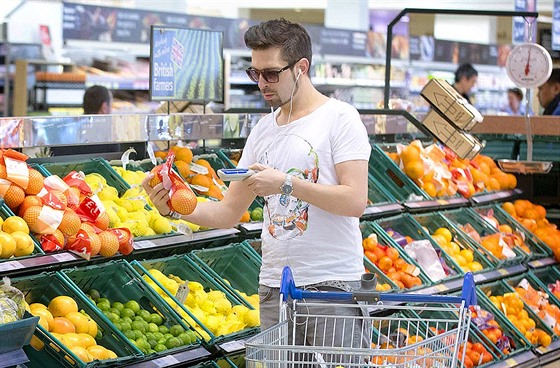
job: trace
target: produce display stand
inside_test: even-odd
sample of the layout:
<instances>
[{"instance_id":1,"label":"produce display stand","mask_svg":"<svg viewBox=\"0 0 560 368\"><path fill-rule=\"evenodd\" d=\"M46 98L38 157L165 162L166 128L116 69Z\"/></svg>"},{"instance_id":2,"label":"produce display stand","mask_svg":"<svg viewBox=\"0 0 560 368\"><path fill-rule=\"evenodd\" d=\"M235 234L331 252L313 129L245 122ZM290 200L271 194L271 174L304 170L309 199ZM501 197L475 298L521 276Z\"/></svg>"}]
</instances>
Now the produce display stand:
<instances>
[{"instance_id":1,"label":"produce display stand","mask_svg":"<svg viewBox=\"0 0 560 368\"><path fill-rule=\"evenodd\" d=\"M248 239L257 237L263 224L256 222L243 225L254 227L251 233L236 228L195 232L191 238L181 235L136 239L134 252L130 256L107 259L98 256L88 261L68 252L43 254L39 249L29 257L0 261L0 274L24 279L45 277L39 272L54 271L56 281L62 275L63 280L82 287L92 278L91 272L109 275L109 264L141 277L135 269L134 260L147 265L163 257L187 257L218 286L238 289L248 294L256 292L260 261L257 243ZM380 176L370 170L370 195L371 205L362 218L363 237L378 231L378 240L383 244L392 244L391 238L381 232L378 224L406 222L422 237L430 238L422 227L431 232L445 224L464 247L472 250L475 258L485 267L473 276L478 286L498 284L513 278L531 275L545 283L560 275L558 264L539 241L535 240L533 256L520 253L513 260L505 262L491 258L462 232L451 225L450 217L466 218L483 221L476 211L480 209L494 208L496 213L502 214L496 202L511 200L521 195L519 190L484 193L468 199L458 197L439 199L424 196L414 183L400 192L390 188L394 181L384 183L388 175ZM116 143L127 144L131 137L118 134L123 131L138 131L133 141L147 143L160 140L150 127L159 115L113 115L88 117L87 121L81 117L63 117L23 118L17 139L26 148L44 144L36 133L37 127L48 126L53 134L49 145L59 146ZM163 367L184 364L203 366L240 366L244 365L242 343L246 336L236 336L230 341L216 341L216 345L200 344L191 349L174 351L166 356L145 356L136 352L138 357L126 364L139 367ZM560 342L556 338L546 351L536 347L520 344L521 348L506 356L495 355L495 359L484 367L498 368L514 366L531 367L537 362L549 362L560 358ZM460 290L461 277L450 278L434 284L421 273L425 285L413 289L412 293L433 294L447 294ZM75 161L72 157L49 158L52 163L37 166L38 170L65 172L69 170L68 162ZM393 171L393 177L403 175L402 171L382 152L381 145L376 144L373 150L382 167ZM168 143L189 139L181 114L175 114L178 126L173 131ZM61 126L93 133L87 138L82 135L71 138L71 142L60 138ZM378 268L370 262L364 260L365 268L378 275L379 282L389 284L394 292L399 292ZM93 164L94 170L105 170L105 165L98 162L99 158L87 164L83 163L75 168L83 170ZM403 112L372 111L378 115L407 116ZM417 193L423 198L419 201L408 201L407 193ZM228 165L218 150L219 165ZM243 297L230 291L237 302L242 303ZM407 128L394 136L408 136ZM488 345L478 332L475 338ZM384 190L376 193L373 189L381 185ZM117 130L111 128L118 124L126 128ZM539 125L539 118L534 118L531 123ZM514 220L504 216L512 225ZM75 291L84 294L79 286ZM65 165L65 169L54 169ZM117 266L110 261L117 261Z\"/></svg>"}]
</instances>

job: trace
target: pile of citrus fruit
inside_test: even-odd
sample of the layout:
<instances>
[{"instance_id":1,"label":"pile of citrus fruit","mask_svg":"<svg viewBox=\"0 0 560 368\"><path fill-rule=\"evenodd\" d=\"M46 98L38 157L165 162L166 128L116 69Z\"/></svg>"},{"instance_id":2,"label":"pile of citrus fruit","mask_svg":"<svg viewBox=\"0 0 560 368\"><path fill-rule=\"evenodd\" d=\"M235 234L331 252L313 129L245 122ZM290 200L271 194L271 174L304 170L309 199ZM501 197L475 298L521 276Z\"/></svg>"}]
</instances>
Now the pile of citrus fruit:
<instances>
[{"instance_id":1,"label":"pile of citrus fruit","mask_svg":"<svg viewBox=\"0 0 560 368\"><path fill-rule=\"evenodd\" d=\"M86 312L78 310L78 306L75 300L68 296L57 296L51 300L47 306L40 303L32 303L29 308L31 314L39 317L39 324L61 343L64 345L82 361L87 363L96 359L101 360L117 358L117 355L111 350L97 344L96 337L98 337L98 325ZM31 343L37 349L43 349L43 343L34 336Z\"/></svg>"},{"instance_id":2,"label":"pile of citrus fruit","mask_svg":"<svg viewBox=\"0 0 560 368\"><path fill-rule=\"evenodd\" d=\"M0 217L0 259L8 259L12 257L20 257L32 254L35 248L34 242L29 233L29 228L26 222L20 216L10 216L4 220Z\"/></svg>"},{"instance_id":3,"label":"pile of citrus fruit","mask_svg":"<svg viewBox=\"0 0 560 368\"><path fill-rule=\"evenodd\" d=\"M476 272L482 270L483 266L479 262L474 260L474 253L469 249L464 248L462 249L456 241L454 241L451 231L444 227L442 227L435 230L435 231L431 236L439 245L460 267L465 272Z\"/></svg>"}]
</instances>

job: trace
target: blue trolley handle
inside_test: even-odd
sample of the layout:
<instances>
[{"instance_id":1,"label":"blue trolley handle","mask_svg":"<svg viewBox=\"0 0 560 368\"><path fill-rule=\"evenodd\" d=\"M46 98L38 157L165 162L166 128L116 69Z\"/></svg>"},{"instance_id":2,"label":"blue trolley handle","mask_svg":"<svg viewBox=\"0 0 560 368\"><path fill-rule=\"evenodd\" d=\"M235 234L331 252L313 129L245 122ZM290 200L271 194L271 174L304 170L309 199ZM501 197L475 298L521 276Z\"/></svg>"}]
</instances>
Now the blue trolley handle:
<instances>
[{"instance_id":1,"label":"blue trolley handle","mask_svg":"<svg viewBox=\"0 0 560 368\"><path fill-rule=\"evenodd\" d=\"M380 301L391 302L435 303L440 303L459 304L465 301L465 307L477 304L474 279L473 274L469 272L465 274L462 289L462 295L459 297L436 295L381 293L374 291L332 292L323 292L304 290L296 287L291 270L287 265L283 270L280 291L283 301L287 302L288 296L295 300L308 299L333 300L344 301L365 301L376 302Z\"/></svg>"}]
</instances>

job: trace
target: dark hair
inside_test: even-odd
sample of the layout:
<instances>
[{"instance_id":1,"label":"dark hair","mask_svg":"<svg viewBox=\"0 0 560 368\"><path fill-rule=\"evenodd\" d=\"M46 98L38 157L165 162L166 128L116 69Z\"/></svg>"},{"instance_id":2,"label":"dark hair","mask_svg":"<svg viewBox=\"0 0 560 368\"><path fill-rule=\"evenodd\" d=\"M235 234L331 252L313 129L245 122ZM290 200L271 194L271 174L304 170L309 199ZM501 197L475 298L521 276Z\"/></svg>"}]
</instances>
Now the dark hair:
<instances>
[{"instance_id":1,"label":"dark hair","mask_svg":"<svg viewBox=\"0 0 560 368\"><path fill-rule=\"evenodd\" d=\"M478 72L476 70L472 65L473 64L461 64L455 73L455 82L459 82L464 76L467 80L475 76L478 76Z\"/></svg>"},{"instance_id":2,"label":"dark hair","mask_svg":"<svg viewBox=\"0 0 560 368\"><path fill-rule=\"evenodd\" d=\"M246 46L253 50L264 50L273 47L280 47L282 58L290 64L296 62L302 58L306 58L311 66L312 56L312 46L310 37L306 30L299 24L290 22L283 18L274 20L270 20L251 27L245 32L244 39Z\"/></svg>"},{"instance_id":3,"label":"dark hair","mask_svg":"<svg viewBox=\"0 0 560 368\"><path fill-rule=\"evenodd\" d=\"M515 87L507 89L509 90L506 91L513 94L521 101L523 98L523 94L522 90L516 87Z\"/></svg>"},{"instance_id":4,"label":"dark hair","mask_svg":"<svg viewBox=\"0 0 560 368\"><path fill-rule=\"evenodd\" d=\"M83 99L83 104L84 114L98 114L100 109L104 102L111 103L111 95L108 89L102 86L98 85L93 86L88 88L85 93Z\"/></svg>"},{"instance_id":5,"label":"dark hair","mask_svg":"<svg viewBox=\"0 0 560 368\"><path fill-rule=\"evenodd\" d=\"M560 68L554 68L552 71L551 75L547 81L546 83L560 83Z\"/></svg>"}]
</instances>

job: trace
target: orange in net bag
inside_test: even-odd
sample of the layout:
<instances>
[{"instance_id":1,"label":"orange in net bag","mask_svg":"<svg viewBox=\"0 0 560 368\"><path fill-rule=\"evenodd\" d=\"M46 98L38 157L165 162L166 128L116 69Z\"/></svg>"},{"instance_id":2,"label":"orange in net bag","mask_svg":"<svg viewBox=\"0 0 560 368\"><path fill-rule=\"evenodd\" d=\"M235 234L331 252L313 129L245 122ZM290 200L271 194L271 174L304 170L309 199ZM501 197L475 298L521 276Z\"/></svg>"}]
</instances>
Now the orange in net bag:
<instances>
[{"instance_id":1,"label":"orange in net bag","mask_svg":"<svg viewBox=\"0 0 560 368\"><path fill-rule=\"evenodd\" d=\"M197 203L197 199L195 194L191 189L172 168L173 163L175 156L171 150L165 163L157 166L152 169L152 173L155 175L150 182L150 186L153 187L161 182L165 189L169 190L169 194L170 198L167 203L170 209L175 212L185 215L192 213L196 207Z\"/></svg>"}]
</instances>

